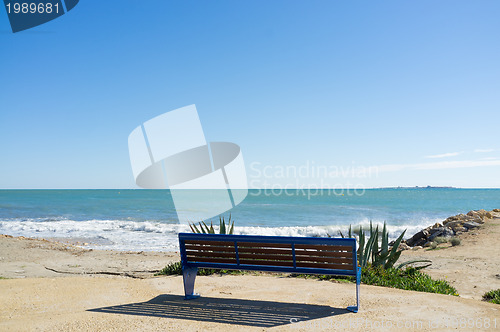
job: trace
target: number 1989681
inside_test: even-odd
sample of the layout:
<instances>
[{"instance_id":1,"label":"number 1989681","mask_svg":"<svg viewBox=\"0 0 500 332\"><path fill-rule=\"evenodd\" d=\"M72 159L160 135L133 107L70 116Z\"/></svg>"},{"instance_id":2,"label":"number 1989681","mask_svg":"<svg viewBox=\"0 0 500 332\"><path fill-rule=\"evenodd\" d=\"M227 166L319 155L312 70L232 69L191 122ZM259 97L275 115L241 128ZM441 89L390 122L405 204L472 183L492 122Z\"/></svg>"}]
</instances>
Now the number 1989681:
<instances>
[{"instance_id":1,"label":"number 1989681","mask_svg":"<svg viewBox=\"0 0 500 332\"><path fill-rule=\"evenodd\" d=\"M7 3L6 6L8 14L12 13L17 14L21 13L26 14L30 13L33 14L41 14L45 13L48 14L55 13L59 13L59 3L53 4L49 2L47 3L13 3L11 6L11 3Z\"/></svg>"}]
</instances>

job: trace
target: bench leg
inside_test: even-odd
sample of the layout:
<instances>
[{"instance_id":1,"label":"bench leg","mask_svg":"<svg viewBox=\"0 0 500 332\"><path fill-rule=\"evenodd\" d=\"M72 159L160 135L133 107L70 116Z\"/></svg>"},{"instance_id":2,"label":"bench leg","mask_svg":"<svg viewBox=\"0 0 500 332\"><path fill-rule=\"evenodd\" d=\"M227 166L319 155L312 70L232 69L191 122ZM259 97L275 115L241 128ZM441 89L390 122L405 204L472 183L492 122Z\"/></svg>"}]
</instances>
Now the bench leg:
<instances>
[{"instance_id":1,"label":"bench leg","mask_svg":"<svg viewBox=\"0 0 500 332\"><path fill-rule=\"evenodd\" d=\"M359 296L360 290L361 272L361 268L359 267L357 268L356 283L356 302L357 302L356 306L350 306L346 309L352 312L357 313L359 309Z\"/></svg>"},{"instance_id":2,"label":"bench leg","mask_svg":"<svg viewBox=\"0 0 500 332\"><path fill-rule=\"evenodd\" d=\"M187 300L196 298L200 297L200 295L195 293L194 290L195 279L197 274L197 270L199 270L195 267L189 267L187 268L183 268L183 278L185 294L185 299Z\"/></svg>"}]
</instances>

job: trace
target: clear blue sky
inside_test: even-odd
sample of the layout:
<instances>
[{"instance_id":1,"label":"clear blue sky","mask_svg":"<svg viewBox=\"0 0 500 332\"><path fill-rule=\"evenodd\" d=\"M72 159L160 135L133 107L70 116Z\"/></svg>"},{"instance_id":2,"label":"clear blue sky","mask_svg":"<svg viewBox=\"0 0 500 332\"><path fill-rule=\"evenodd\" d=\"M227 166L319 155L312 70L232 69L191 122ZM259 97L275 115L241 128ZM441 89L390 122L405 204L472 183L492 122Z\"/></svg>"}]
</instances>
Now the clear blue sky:
<instances>
[{"instance_id":1,"label":"clear blue sky","mask_svg":"<svg viewBox=\"0 0 500 332\"><path fill-rule=\"evenodd\" d=\"M73 10L58 19L30 30L12 34L4 8L0 8L0 188L135 188L128 155L127 140L129 133L143 122L167 111L195 103L208 141L233 141L241 146L250 182L259 187L266 180L271 184L296 184L293 174L279 175L280 167L335 167L340 169L377 167L377 172L367 177L349 175L325 179L328 185L403 186L447 185L465 187L500 187L500 0L398 1L108 1L82 0ZM320 184L321 177L300 178L300 184ZM263 179L264 170L272 177Z\"/></svg>"}]
</instances>

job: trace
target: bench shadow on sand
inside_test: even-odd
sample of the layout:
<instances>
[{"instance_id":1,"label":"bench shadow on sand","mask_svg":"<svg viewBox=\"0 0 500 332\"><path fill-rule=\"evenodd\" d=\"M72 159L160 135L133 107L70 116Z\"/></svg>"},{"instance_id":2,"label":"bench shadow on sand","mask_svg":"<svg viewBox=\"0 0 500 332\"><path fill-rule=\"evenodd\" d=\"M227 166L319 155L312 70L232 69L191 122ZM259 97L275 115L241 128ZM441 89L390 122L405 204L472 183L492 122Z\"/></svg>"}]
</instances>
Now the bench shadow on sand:
<instances>
[{"instance_id":1,"label":"bench shadow on sand","mask_svg":"<svg viewBox=\"0 0 500 332\"><path fill-rule=\"evenodd\" d=\"M321 305L278 302L224 298L201 297L193 300L184 300L184 296L176 295L160 295L146 302L126 304L87 310L93 312L146 316L180 319L240 325L263 327L272 327L350 313L345 309Z\"/></svg>"}]
</instances>

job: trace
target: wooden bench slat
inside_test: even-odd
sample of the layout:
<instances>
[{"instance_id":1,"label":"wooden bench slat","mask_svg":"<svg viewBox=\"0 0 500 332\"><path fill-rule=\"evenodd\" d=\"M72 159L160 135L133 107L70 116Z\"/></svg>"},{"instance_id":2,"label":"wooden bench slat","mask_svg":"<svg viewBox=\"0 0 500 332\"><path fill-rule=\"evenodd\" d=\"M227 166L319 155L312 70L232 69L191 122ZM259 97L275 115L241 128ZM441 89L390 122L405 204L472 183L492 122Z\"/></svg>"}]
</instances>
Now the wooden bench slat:
<instances>
[{"instance_id":1,"label":"wooden bench slat","mask_svg":"<svg viewBox=\"0 0 500 332\"><path fill-rule=\"evenodd\" d=\"M289 243L264 243L244 242L239 242L238 240L237 245L238 243L238 248L248 247L253 248L284 248L291 249L292 245Z\"/></svg>"},{"instance_id":2,"label":"wooden bench slat","mask_svg":"<svg viewBox=\"0 0 500 332\"><path fill-rule=\"evenodd\" d=\"M187 256L188 263L189 262L200 262L217 263L236 264L236 258L217 258L205 257L191 256Z\"/></svg>"},{"instance_id":3,"label":"wooden bench slat","mask_svg":"<svg viewBox=\"0 0 500 332\"><path fill-rule=\"evenodd\" d=\"M293 255L262 255L246 254L240 253L239 256L240 259L265 260L270 261L293 261ZM316 262L337 263L352 263L352 259L344 258L315 257L301 257L297 256L296 259L297 262L308 262L312 263ZM229 258L236 259L235 253L218 253L198 252L186 251L187 256L191 257L200 257L223 258Z\"/></svg>"},{"instance_id":4,"label":"wooden bench slat","mask_svg":"<svg viewBox=\"0 0 500 332\"><path fill-rule=\"evenodd\" d=\"M256 253L265 254L276 254L291 255L292 253L292 249L276 249L268 248L270 249L260 248L242 248L238 247L238 252L241 253L247 253L258 254Z\"/></svg>"},{"instance_id":5,"label":"wooden bench slat","mask_svg":"<svg viewBox=\"0 0 500 332\"><path fill-rule=\"evenodd\" d=\"M293 261L293 257L291 253L287 255L281 255L265 254L267 255L260 254L240 253L239 254L240 261L242 259L254 259L276 261Z\"/></svg>"},{"instance_id":6,"label":"wooden bench slat","mask_svg":"<svg viewBox=\"0 0 500 332\"><path fill-rule=\"evenodd\" d=\"M291 261L288 262L284 261L266 261L256 260L244 259L240 259L240 264L247 265L257 265L272 266L276 266L293 267L293 262Z\"/></svg>"},{"instance_id":7,"label":"wooden bench slat","mask_svg":"<svg viewBox=\"0 0 500 332\"><path fill-rule=\"evenodd\" d=\"M300 268L304 267L307 268L321 268L328 269L349 270L353 270L352 264L333 264L321 263L301 262L297 262L295 267ZM252 259L240 259L240 265L260 265L265 266L288 267L293 267L293 261L275 261ZM188 262L195 262L216 263L233 264L237 267L236 263L236 259L224 258L197 257L192 257L188 256L187 258Z\"/></svg>"},{"instance_id":8,"label":"wooden bench slat","mask_svg":"<svg viewBox=\"0 0 500 332\"><path fill-rule=\"evenodd\" d=\"M295 250L296 256L313 257L336 257L351 258L352 260L352 252L329 252L315 251L311 251Z\"/></svg>"},{"instance_id":9,"label":"wooden bench slat","mask_svg":"<svg viewBox=\"0 0 500 332\"><path fill-rule=\"evenodd\" d=\"M352 264L340 264L312 263L297 262L296 265L297 268L301 267L316 268L334 269L343 270L353 270L353 268Z\"/></svg>"},{"instance_id":10,"label":"wooden bench slat","mask_svg":"<svg viewBox=\"0 0 500 332\"><path fill-rule=\"evenodd\" d=\"M196 251L186 250L186 254L189 256L194 257L226 257L235 258L236 254L233 250L232 254L231 252L212 252L200 251Z\"/></svg>"},{"instance_id":11,"label":"wooden bench slat","mask_svg":"<svg viewBox=\"0 0 500 332\"><path fill-rule=\"evenodd\" d=\"M207 252L218 252L216 251L225 252L235 252L235 250L234 246L232 247L226 247L208 246L204 246L190 245L186 244L185 247L186 250L195 250Z\"/></svg>"},{"instance_id":12,"label":"wooden bench slat","mask_svg":"<svg viewBox=\"0 0 500 332\"><path fill-rule=\"evenodd\" d=\"M328 257L312 257L310 256L306 257L300 256L296 256L296 261L299 262L318 262L339 263L343 263L352 264L352 258L348 258Z\"/></svg>"},{"instance_id":13,"label":"wooden bench slat","mask_svg":"<svg viewBox=\"0 0 500 332\"><path fill-rule=\"evenodd\" d=\"M341 251L352 252L352 246L328 245L322 245L302 244L295 244L295 249L314 249L324 251Z\"/></svg>"},{"instance_id":14,"label":"wooden bench slat","mask_svg":"<svg viewBox=\"0 0 500 332\"><path fill-rule=\"evenodd\" d=\"M190 240L185 240L185 244L197 244L201 245L220 246L233 246L234 248L234 241L220 241L198 240L194 240L188 239Z\"/></svg>"}]
</instances>

